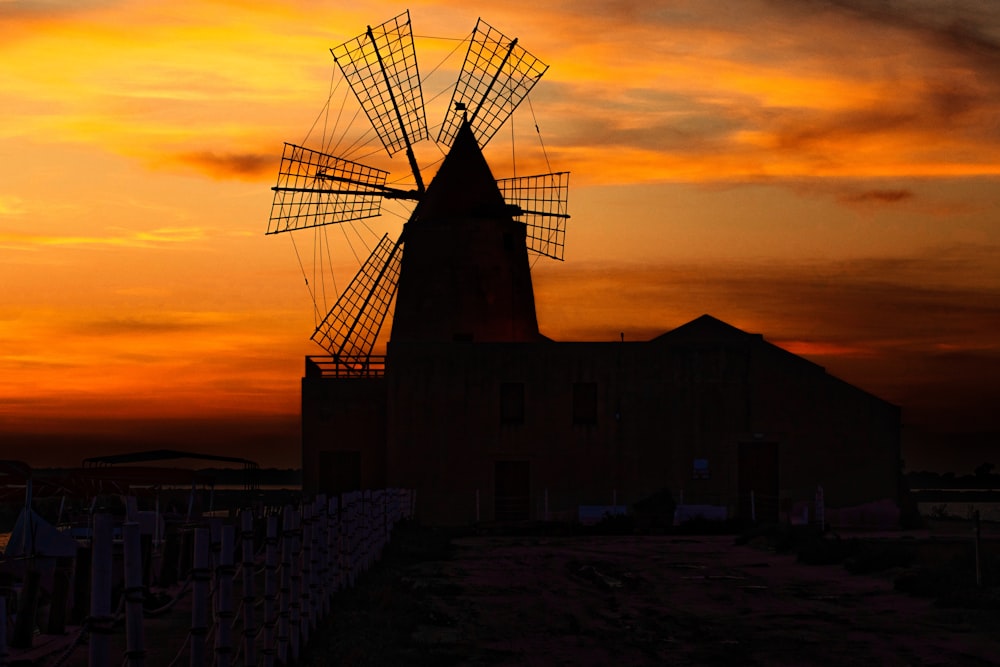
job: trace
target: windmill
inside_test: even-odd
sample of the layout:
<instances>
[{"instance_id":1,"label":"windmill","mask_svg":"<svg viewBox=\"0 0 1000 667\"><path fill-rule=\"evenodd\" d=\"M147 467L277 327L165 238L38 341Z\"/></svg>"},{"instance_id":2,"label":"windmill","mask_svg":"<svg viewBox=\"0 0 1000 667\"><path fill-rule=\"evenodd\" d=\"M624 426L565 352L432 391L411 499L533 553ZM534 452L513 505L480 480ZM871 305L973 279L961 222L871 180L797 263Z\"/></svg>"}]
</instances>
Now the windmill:
<instances>
[{"instance_id":1,"label":"windmill","mask_svg":"<svg viewBox=\"0 0 1000 667\"><path fill-rule=\"evenodd\" d=\"M412 145L430 139L410 19L407 11L330 50L336 63L390 157L404 152L416 186L410 189L388 186L389 171L286 142L279 170L267 235L378 217L384 200L413 201L417 207L398 238L384 235L311 337L330 354L343 373L365 375L368 361L397 291L407 231L429 197ZM434 140L443 150L459 151L459 143L475 142L477 154L489 142L546 71L548 67L518 44L480 19L471 33L468 49L444 118ZM495 186L503 200L503 215L521 224L528 252L561 260L564 248L568 171L495 180Z\"/></svg>"}]
</instances>

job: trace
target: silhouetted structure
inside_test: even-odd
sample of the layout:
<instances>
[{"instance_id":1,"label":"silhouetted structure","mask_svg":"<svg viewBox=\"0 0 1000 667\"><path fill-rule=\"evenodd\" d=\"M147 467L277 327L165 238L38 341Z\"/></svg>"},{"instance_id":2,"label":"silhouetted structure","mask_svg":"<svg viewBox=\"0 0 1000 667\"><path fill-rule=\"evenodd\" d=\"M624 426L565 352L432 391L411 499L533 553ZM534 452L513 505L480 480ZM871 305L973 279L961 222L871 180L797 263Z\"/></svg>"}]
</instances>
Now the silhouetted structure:
<instances>
[{"instance_id":1,"label":"silhouetted structure","mask_svg":"<svg viewBox=\"0 0 1000 667\"><path fill-rule=\"evenodd\" d=\"M453 524L482 521L575 517L580 505L629 505L667 489L680 502L712 506L726 515L776 521L795 501L811 502L821 484L832 507L896 498L900 468L900 409L827 374L821 367L707 315L646 342L553 342L538 332L528 258L532 234L491 173L467 114L464 110L446 158L425 192L419 177L419 201L399 240L407 250L362 269L367 288L350 293L350 307L339 304L317 332L332 356L307 358L302 387L302 457L304 489L332 493L360 488L403 487L418 491L417 513L426 523ZM353 322L361 322L371 343L389 306L398 273L398 296L386 356L372 356L370 344L352 346ZM363 310L371 300L376 313L368 317ZM391 285L376 286L389 273ZM369 28L370 44L379 45Z\"/></svg>"}]
</instances>

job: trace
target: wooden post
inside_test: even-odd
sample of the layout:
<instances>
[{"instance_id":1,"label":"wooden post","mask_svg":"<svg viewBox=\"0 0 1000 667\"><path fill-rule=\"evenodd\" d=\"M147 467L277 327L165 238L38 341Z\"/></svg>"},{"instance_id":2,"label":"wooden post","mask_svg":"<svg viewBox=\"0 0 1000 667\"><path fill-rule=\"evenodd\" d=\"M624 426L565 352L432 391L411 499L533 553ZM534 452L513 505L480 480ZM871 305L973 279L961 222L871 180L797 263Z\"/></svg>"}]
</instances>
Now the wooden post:
<instances>
[{"instance_id":1,"label":"wooden post","mask_svg":"<svg viewBox=\"0 0 1000 667\"><path fill-rule=\"evenodd\" d=\"M822 534L825 533L825 501L823 488L820 484L817 488L815 496L815 514L814 518Z\"/></svg>"},{"instance_id":2,"label":"wooden post","mask_svg":"<svg viewBox=\"0 0 1000 667\"><path fill-rule=\"evenodd\" d=\"M751 489L750 494L751 518L752 522L756 522L755 501L755 495L753 490Z\"/></svg>"},{"instance_id":3,"label":"wooden post","mask_svg":"<svg viewBox=\"0 0 1000 667\"><path fill-rule=\"evenodd\" d=\"M334 570L333 575L333 593L335 593L344 587L344 541L341 533L344 523L344 507L340 502L340 498L331 498L330 501L331 512L333 513L333 550L330 556L333 563Z\"/></svg>"},{"instance_id":4,"label":"wooden post","mask_svg":"<svg viewBox=\"0 0 1000 667\"><path fill-rule=\"evenodd\" d=\"M217 665L229 665L232 651L231 626L234 615L233 606L233 578L234 570L233 565L234 529L233 525L222 525L219 559L215 579L216 602L215 655Z\"/></svg>"},{"instance_id":5,"label":"wooden post","mask_svg":"<svg viewBox=\"0 0 1000 667\"><path fill-rule=\"evenodd\" d=\"M255 648L256 634L257 630L255 622L254 611L255 600L254 591L254 519L252 510L245 508L241 514L242 563L243 597L243 659L245 667L255 667L257 663Z\"/></svg>"},{"instance_id":6,"label":"wooden post","mask_svg":"<svg viewBox=\"0 0 1000 667\"><path fill-rule=\"evenodd\" d=\"M194 532L192 579L192 607L190 639L190 667L204 667L206 663L206 638L208 631L209 586L211 578L210 559L210 532L208 528L196 528Z\"/></svg>"},{"instance_id":7,"label":"wooden post","mask_svg":"<svg viewBox=\"0 0 1000 667\"><path fill-rule=\"evenodd\" d=\"M297 661L299 656L301 624L301 604L302 586L301 563L301 531L300 514L299 510L292 510L291 555L290 561L291 581L289 596L289 655L292 662Z\"/></svg>"},{"instance_id":8,"label":"wooden post","mask_svg":"<svg viewBox=\"0 0 1000 667\"><path fill-rule=\"evenodd\" d=\"M41 573L36 569L35 560L31 560L34 548L32 545L32 551L25 554L29 559L22 588L19 592L17 613L15 619L11 641L11 646L15 648L32 648L35 630L38 601L41 592L40 583Z\"/></svg>"},{"instance_id":9,"label":"wooden post","mask_svg":"<svg viewBox=\"0 0 1000 667\"><path fill-rule=\"evenodd\" d=\"M7 667L9 657L7 639L7 606L6 606L8 590L5 585L0 585L0 667Z\"/></svg>"},{"instance_id":10,"label":"wooden post","mask_svg":"<svg viewBox=\"0 0 1000 667\"><path fill-rule=\"evenodd\" d=\"M327 546L328 516L328 504L324 494L319 494L314 502L314 570L315 590L313 602L313 630L325 616L325 606L328 583L329 568Z\"/></svg>"},{"instance_id":11,"label":"wooden post","mask_svg":"<svg viewBox=\"0 0 1000 667\"><path fill-rule=\"evenodd\" d=\"M89 667L107 667L110 663L110 634L112 630L113 619L111 613L112 551L112 516L101 513L95 515L92 536L92 558L90 616Z\"/></svg>"},{"instance_id":12,"label":"wooden post","mask_svg":"<svg viewBox=\"0 0 1000 667\"><path fill-rule=\"evenodd\" d=\"M283 664L287 664L290 636L291 577L293 554L293 509L290 505L283 508L282 527L282 542L280 588L280 602L277 644L277 652L278 660Z\"/></svg>"},{"instance_id":13,"label":"wooden post","mask_svg":"<svg viewBox=\"0 0 1000 667\"><path fill-rule=\"evenodd\" d=\"M308 642L310 630L312 626L312 607L313 545L313 507L309 504L304 504L302 508L301 556L299 560L301 576L299 637L302 646Z\"/></svg>"},{"instance_id":14,"label":"wooden post","mask_svg":"<svg viewBox=\"0 0 1000 667\"><path fill-rule=\"evenodd\" d=\"M343 579L345 587L352 587L354 580L354 547L355 543L354 524L354 518L355 506L353 493L345 493L342 497L343 503L341 514L341 528Z\"/></svg>"},{"instance_id":15,"label":"wooden post","mask_svg":"<svg viewBox=\"0 0 1000 667\"><path fill-rule=\"evenodd\" d=\"M211 561L210 565L213 571L219 566L219 556L221 548L221 542L222 520L220 517L209 517L208 522L210 538L210 557Z\"/></svg>"},{"instance_id":16,"label":"wooden post","mask_svg":"<svg viewBox=\"0 0 1000 667\"><path fill-rule=\"evenodd\" d=\"M265 557L264 597L263 646L261 652L264 659L264 667L274 667L276 652L275 641L275 629L277 618L278 577L278 517L274 515L268 515L266 524Z\"/></svg>"},{"instance_id":17,"label":"wooden post","mask_svg":"<svg viewBox=\"0 0 1000 667\"><path fill-rule=\"evenodd\" d=\"M142 667L145 663L145 655L143 631L143 600L144 596L143 577L143 561L140 540L140 526L137 522L129 521L123 524L123 551L125 595L126 633L126 664L130 667Z\"/></svg>"},{"instance_id":18,"label":"wooden post","mask_svg":"<svg viewBox=\"0 0 1000 667\"><path fill-rule=\"evenodd\" d=\"M383 526L383 544L388 544L390 539L391 529L391 519L390 494L388 490L382 490L382 504Z\"/></svg>"},{"instance_id":19,"label":"wooden post","mask_svg":"<svg viewBox=\"0 0 1000 667\"><path fill-rule=\"evenodd\" d=\"M338 567L337 556L337 502L336 498L330 498L327 503L326 557L326 593L323 603L323 615L329 615L332 605L332 600L337 588Z\"/></svg>"},{"instance_id":20,"label":"wooden post","mask_svg":"<svg viewBox=\"0 0 1000 667\"><path fill-rule=\"evenodd\" d=\"M136 522L138 519L138 505L136 496L129 496L125 497L126 513L125 522Z\"/></svg>"},{"instance_id":21,"label":"wooden post","mask_svg":"<svg viewBox=\"0 0 1000 667\"><path fill-rule=\"evenodd\" d=\"M981 532L980 511L976 508L973 512L975 539L975 575L977 588L982 586L981 568L980 546L981 538Z\"/></svg>"},{"instance_id":22,"label":"wooden post","mask_svg":"<svg viewBox=\"0 0 1000 667\"><path fill-rule=\"evenodd\" d=\"M325 575L325 565L323 555L325 549L326 507L325 496L319 496L314 500L312 514L313 518L311 536L312 545L311 550L311 613L309 626L310 634L314 631L322 617L323 579Z\"/></svg>"}]
</instances>

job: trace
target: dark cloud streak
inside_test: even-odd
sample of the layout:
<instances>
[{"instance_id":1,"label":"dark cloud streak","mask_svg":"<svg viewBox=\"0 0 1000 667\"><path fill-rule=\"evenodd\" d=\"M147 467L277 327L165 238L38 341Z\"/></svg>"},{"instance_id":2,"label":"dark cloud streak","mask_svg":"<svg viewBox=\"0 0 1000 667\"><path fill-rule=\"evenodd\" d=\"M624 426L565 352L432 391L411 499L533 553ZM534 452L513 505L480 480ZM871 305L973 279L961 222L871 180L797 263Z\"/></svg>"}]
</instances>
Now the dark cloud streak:
<instances>
[{"instance_id":1,"label":"dark cloud streak","mask_svg":"<svg viewBox=\"0 0 1000 667\"><path fill-rule=\"evenodd\" d=\"M185 153L174 156L173 160L180 164L193 168L214 178L222 180L227 179L256 180L264 175L273 175L277 170L279 158L274 155L262 153L222 153L207 151Z\"/></svg>"}]
</instances>

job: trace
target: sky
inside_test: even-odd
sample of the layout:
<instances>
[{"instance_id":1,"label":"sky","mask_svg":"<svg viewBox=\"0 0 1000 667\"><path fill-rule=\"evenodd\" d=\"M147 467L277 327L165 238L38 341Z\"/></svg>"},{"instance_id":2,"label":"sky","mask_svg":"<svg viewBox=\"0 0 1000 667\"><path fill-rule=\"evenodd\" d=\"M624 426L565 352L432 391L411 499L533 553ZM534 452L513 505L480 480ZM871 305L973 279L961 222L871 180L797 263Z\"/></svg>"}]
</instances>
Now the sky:
<instances>
[{"instance_id":1,"label":"sky","mask_svg":"<svg viewBox=\"0 0 1000 667\"><path fill-rule=\"evenodd\" d=\"M828 372L902 407L905 467L967 472L1000 449L1000 5L976 0L509 1L484 5L482 18L550 66L541 81L485 150L497 177L571 171L565 261L539 260L532 268L540 328L555 340L645 340L707 313L823 365ZM324 353L308 337L381 233L397 234L406 213L389 205L379 219L317 231L265 236L282 144L335 145L339 155L385 168L404 180L409 169L402 154L390 158L369 132L329 50L409 8L430 126L439 124L479 9L455 0L410 3L243 0L0 0L0 456L40 465L75 465L85 456L162 446L247 456L266 466L298 466L299 387L306 354ZM431 139L414 146L425 180L434 174L442 150Z\"/></svg>"}]
</instances>

